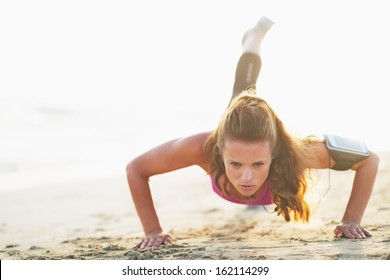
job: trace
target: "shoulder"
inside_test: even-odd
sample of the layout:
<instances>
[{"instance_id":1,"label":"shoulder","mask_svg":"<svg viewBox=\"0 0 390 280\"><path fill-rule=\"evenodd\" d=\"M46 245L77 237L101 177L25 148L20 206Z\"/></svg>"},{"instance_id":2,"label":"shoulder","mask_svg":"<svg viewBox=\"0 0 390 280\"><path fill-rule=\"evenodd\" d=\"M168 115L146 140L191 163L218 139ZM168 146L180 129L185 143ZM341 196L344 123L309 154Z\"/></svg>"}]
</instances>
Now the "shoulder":
<instances>
[{"instance_id":1,"label":"shoulder","mask_svg":"<svg viewBox=\"0 0 390 280\"><path fill-rule=\"evenodd\" d=\"M310 136L301 140L301 148L300 146L301 159L305 168L318 169L323 169L328 168L336 164L330 156L324 140L317 137Z\"/></svg>"},{"instance_id":2,"label":"shoulder","mask_svg":"<svg viewBox=\"0 0 390 280\"><path fill-rule=\"evenodd\" d=\"M207 171L207 165L203 156L203 144L209 133L201 133L186 137L175 139L164 143L148 151L132 160L128 165L128 170L136 171L143 176L148 178L153 175L160 174L183 168L194 165L198 165Z\"/></svg>"},{"instance_id":3,"label":"shoulder","mask_svg":"<svg viewBox=\"0 0 390 280\"><path fill-rule=\"evenodd\" d=\"M193 150L194 156L196 156L203 159L204 157L204 152L203 154L204 149L204 145L209 136L211 132L203 132L201 133L200 133L188 136L188 137L183 139L183 141L187 142L187 145L191 147L188 147Z\"/></svg>"},{"instance_id":4,"label":"shoulder","mask_svg":"<svg viewBox=\"0 0 390 280\"><path fill-rule=\"evenodd\" d=\"M180 150L185 151L186 155L192 158L194 164L198 165L205 169L206 161L204 155L204 145L210 133L211 132L204 132L192 135L183 138L177 139L175 145L177 145L179 149Z\"/></svg>"},{"instance_id":5,"label":"shoulder","mask_svg":"<svg viewBox=\"0 0 390 280\"><path fill-rule=\"evenodd\" d=\"M210 133L211 132L204 132L200 133L181 138L180 138L176 140L176 145L181 145L190 150L191 150L198 153L199 149L203 150L203 146L206 140Z\"/></svg>"},{"instance_id":6,"label":"shoulder","mask_svg":"<svg viewBox=\"0 0 390 280\"><path fill-rule=\"evenodd\" d=\"M205 132L196 134L175 139L167 142L161 145L150 151L151 153L156 154L160 154L165 156L169 155L171 159L175 160L180 158L181 160L186 159L192 163L190 164L196 164L203 159L203 146L209 134L209 133Z\"/></svg>"}]
</instances>

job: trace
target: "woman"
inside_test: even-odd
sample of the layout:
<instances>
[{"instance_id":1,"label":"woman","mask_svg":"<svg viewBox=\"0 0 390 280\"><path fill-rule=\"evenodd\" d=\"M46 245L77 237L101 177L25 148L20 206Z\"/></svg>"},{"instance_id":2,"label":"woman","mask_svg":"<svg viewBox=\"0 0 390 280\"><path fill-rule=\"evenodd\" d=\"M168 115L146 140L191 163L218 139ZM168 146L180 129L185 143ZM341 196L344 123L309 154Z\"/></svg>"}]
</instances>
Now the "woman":
<instances>
[{"instance_id":1,"label":"woman","mask_svg":"<svg viewBox=\"0 0 390 280\"><path fill-rule=\"evenodd\" d=\"M283 124L266 102L255 95L255 85L261 68L260 49L261 43L266 33L272 26L274 22L263 16L255 26L246 32L242 40L243 53L238 61L232 99L217 128L211 132L206 132L170 141L155 148L132 160L127 167L127 176L133 200L144 230L145 236L135 247L139 248L158 247L172 242L172 237L162 230L153 204L148 181L151 176L168 172L190 166L197 165L204 169L211 177L213 190L223 198L232 202L250 205L261 205L276 204L276 212L287 221L293 220L308 222L310 215L310 210L304 199L307 183L305 175L308 169L316 169L331 168L339 165L331 155L323 140L314 138L297 139L288 134ZM351 194L344 216L334 232L337 237L364 239L372 235L360 224L372 191L380 159L371 151L369 156L363 160L353 162L344 169L351 169L356 171Z\"/></svg>"}]
</instances>

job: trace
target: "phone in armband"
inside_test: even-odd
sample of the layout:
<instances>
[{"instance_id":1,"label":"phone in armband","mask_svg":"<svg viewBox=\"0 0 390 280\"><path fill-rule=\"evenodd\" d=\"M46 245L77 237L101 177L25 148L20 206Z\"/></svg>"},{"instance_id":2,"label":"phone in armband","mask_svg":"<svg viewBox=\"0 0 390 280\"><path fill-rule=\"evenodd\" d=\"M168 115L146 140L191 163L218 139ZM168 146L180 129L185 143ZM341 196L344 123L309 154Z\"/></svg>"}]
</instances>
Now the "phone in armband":
<instances>
[{"instance_id":1,"label":"phone in armband","mask_svg":"<svg viewBox=\"0 0 390 280\"><path fill-rule=\"evenodd\" d=\"M325 142L331 156L336 163L331 169L338 170L347 170L351 168L354 164L359 162L363 160L369 156L369 151L365 143L330 134L324 134Z\"/></svg>"}]
</instances>

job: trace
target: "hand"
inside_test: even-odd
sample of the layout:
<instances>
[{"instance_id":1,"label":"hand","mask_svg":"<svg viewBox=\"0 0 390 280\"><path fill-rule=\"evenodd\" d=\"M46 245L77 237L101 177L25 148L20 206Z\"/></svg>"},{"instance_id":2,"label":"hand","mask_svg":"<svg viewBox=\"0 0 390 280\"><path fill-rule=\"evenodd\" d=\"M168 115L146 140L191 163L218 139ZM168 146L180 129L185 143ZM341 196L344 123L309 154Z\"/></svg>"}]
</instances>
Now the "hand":
<instances>
[{"instance_id":1,"label":"hand","mask_svg":"<svg viewBox=\"0 0 390 280\"><path fill-rule=\"evenodd\" d=\"M359 239L364 239L372 236L367 230L358 224L353 222L345 221L343 222L342 222L335 228L334 232L337 237L340 238Z\"/></svg>"},{"instance_id":2,"label":"hand","mask_svg":"<svg viewBox=\"0 0 390 280\"><path fill-rule=\"evenodd\" d=\"M172 238L170 234L159 232L161 233L153 233L148 235L140 242L136 245L135 244L134 248L141 248L139 249L149 248L158 247L162 245L168 245L172 243Z\"/></svg>"}]
</instances>

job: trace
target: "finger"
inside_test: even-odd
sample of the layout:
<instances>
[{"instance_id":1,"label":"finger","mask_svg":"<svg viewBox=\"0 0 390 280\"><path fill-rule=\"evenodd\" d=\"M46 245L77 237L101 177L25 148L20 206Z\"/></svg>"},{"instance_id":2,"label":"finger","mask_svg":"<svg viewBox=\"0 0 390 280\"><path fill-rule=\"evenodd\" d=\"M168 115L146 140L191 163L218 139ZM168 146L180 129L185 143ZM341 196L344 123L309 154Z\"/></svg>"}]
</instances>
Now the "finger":
<instances>
[{"instance_id":1,"label":"finger","mask_svg":"<svg viewBox=\"0 0 390 280\"><path fill-rule=\"evenodd\" d=\"M350 231L352 230L348 227L338 227L338 231L339 230L341 231L343 236L341 236L347 238L352 239L356 239L355 235L356 233L355 231L355 234Z\"/></svg>"},{"instance_id":2,"label":"finger","mask_svg":"<svg viewBox=\"0 0 390 280\"><path fill-rule=\"evenodd\" d=\"M343 232L344 237L351 239L356 239L356 237L354 233L352 233L350 229L347 229L344 231Z\"/></svg>"},{"instance_id":3,"label":"finger","mask_svg":"<svg viewBox=\"0 0 390 280\"><path fill-rule=\"evenodd\" d=\"M172 244L172 240L171 236L169 236L164 240L163 244L165 245L169 245Z\"/></svg>"},{"instance_id":4,"label":"finger","mask_svg":"<svg viewBox=\"0 0 390 280\"><path fill-rule=\"evenodd\" d=\"M367 237L372 237L371 233L367 230L364 228L362 228L362 230L366 236Z\"/></svg>"},{"instance_id":5,"label":"finger","mask_svg":"<svg viewBox=\"0 0 390 280\"><path fill-rule=\"evenodd\" d=\"M147 248L150 241L150 238L146 238L148 239L144 239L141 244L140 246L140 250L141 249Z\"/></svg>"},{"instance_id":6,"label":"finger","mask_svg":"<svg viewBox=\"0 0 390 280\"><path fill-rule=\"evenodd\" d=\"M365 239L366 237L366 236L363 230L364 230L361 226L357 225L352 227L351 226L351 230L350 228L352 234L353 234L356 239Z\"/></svg>"},{"instance_id":7,"label":"finger","mask_svg":"<svg viewBox=\"0 0 390 280\"><path fill-rule=\"evenodd\" d=\"M140 248L140 247L142 243L142 242L143 241L139 242L135 245L134 244L133 249L136 249Z\"/></svg>"},{"instance_id":8,"label":"finger","mask_svg":"<svg viewBox=\"0 0 390 280\"><path fill-rule=\"evenodd\" d=\"M365 239L366 237L362 230L359 228L357 229L355 229L354 232L355 232L354 236L358 239Z\"/></svg>"},{"instance_id":9,"label":"finger","mask_svg":"<svg viewBox=\"0 0 390 280\"><path fill-rule=\"evenodd\" d=\"M158 236L154 241L152 245L150 246L153 247L160 247L158 246L162 245L166 238L164 237L166 236Z\"/></svg>"},{"instance_id":10,"label":"finger","mask_svg":"<svg viewBox=\"0 0 390 280\"><path fill-rule=\"evenodd\" d=\"M148 248L155 247L153 246L156 241L156 239L154 236L153 238L149 238L149 239L146 245L146 248Z\"/></svg>"},{"instance_id":11,"label":"finger","mask_svg":"<svg viewBox=\"0 0 390 280\"><path fill-rule=\"evenodd\" d=\"M135 249L139 248L137 249L141 249L145 247L146 246L142 244L145 244L145 241L147 244L147 239L145 238L143 239L136 244L133 248Z\"/></svg>"},{"instance_id":12,"label":"finger","mask_svg":"<svg viewBox=\"0 0 390 280\"><path fill-rule=\"evenodd\" d=\"M357 228L357 231L360 236L364 239L372 236L365 228L361 227Z\"/></svg>"},{"instance_id":13,"label":"finger","mask_svg":"<svg viewBox=\"0 0 390 280\"><path fill-rule=\"evenodd\" d=\"M344 235L342 231L340 229L336 228L334 231L335 236L339 238L342 238Z\"/></svg>"}]
</instances>

